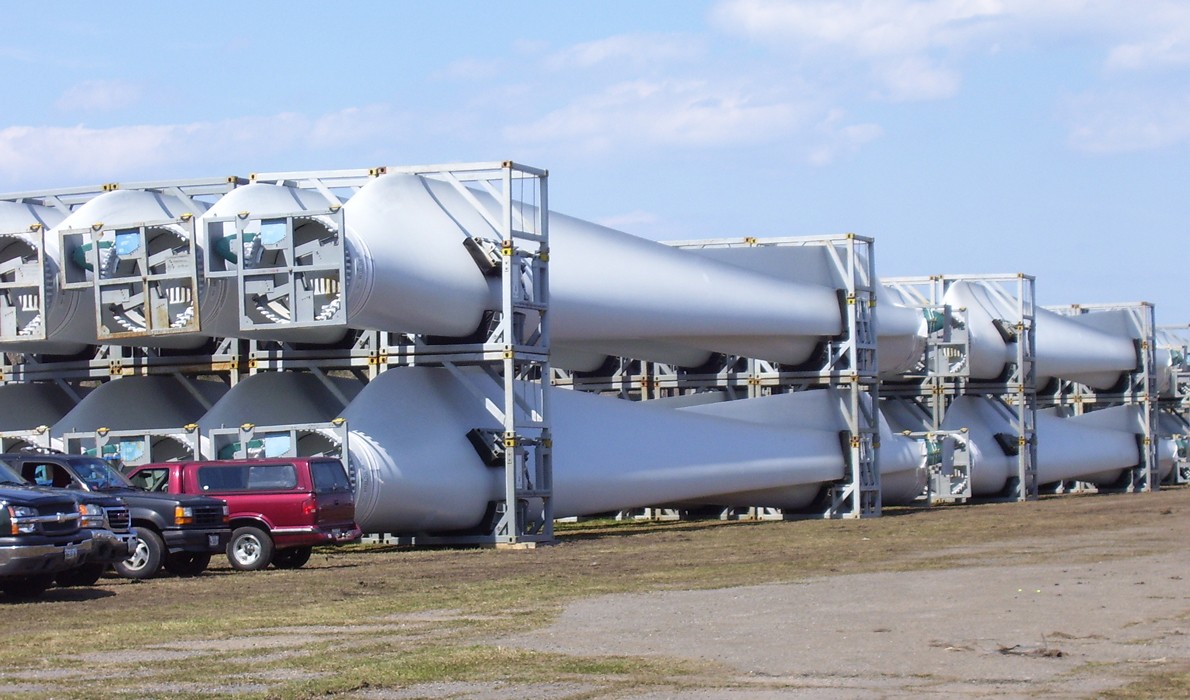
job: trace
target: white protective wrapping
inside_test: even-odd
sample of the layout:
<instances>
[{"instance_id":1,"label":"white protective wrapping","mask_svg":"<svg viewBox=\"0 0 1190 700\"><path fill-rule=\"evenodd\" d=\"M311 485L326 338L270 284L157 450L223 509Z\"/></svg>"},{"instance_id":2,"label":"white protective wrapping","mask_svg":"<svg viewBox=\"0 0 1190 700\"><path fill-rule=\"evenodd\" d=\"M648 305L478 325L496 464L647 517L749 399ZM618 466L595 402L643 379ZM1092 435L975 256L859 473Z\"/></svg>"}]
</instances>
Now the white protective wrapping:
<instances>
[{"instance_id":1,"label":"white protective wrapping","mask_svg":"<svg viewBox=\"0 0 1190 700\"><path fill-rule=\"evenodd\" d=\"M551 344L563 359L571 349L592 359L597 354L621 354L685 364L696 363L711 351L796 363L805 361L821 339L841 333L841 316L835 289L773 278L564 215L550 213L550 282ZM348 310L351 326L458 337L475 331L485 311L498 308L498 279L484 277L462 244L468 233L490 239L492 230L475 208L447 183L402 174L377 177L343 205L352 266ZM476 198L493 212L499 212L497 201L483 193Z\"/></svg>"},{"instance_id":2,"label":"white protective wrapping","mask_svg":"<svg viewBox=\"0 0 1190 700\"><path fill-rule=\"evenodd\" d=\"M889 378L918 369L924 358L927 343L928 329L927 320L921 310L897 303L897 298L885 285L876 285L877 307L877 354L880 377Z\"/></svg>"},{"instance_id":3,"label":"white protective wrapping","mask_svg":"<svg viewBox=\"0 0 1190 700\"><path fill-rule=\"evenodd\" d=\"M845 415L846 397L837 389L821 389L773 395L743 400L714 402L682 407L678 410L780 428L804 429L830 432L837 436L847 429ZM880 446L878 462L882 491L882 502L887 505L903 505L911 502L924 492L927 476L924 458L915 440L892 432L882 408L876 414L879 426ZM747 500L731 502L715 501L724 505L765 506L797 509L805 506L805 488L798 496L781 492L746 495ZM835 446L840 464L844 464L842 441L836 440Z\"/></svg>"},{"instance_id":4,"label":"white protective wrapping","mask_svg":"<svg viewBox=\"0 0 1190 700\"><path fill-rule=\"evenodd\" d=\"M227 390L227 386L219 381L181 380L168 376L136 376L111 380L95 388L73 409L52 426L51 433L56 439L69 432L92 432L102 428L120 431L178 429L198 421Z\"/></svg>"},{"instance_id":5,"label":"white protective wrapping","mask_svg":"<svg viewBox=\"0 0 1190 700\"><path fill-rule=\"evenodd\" d=\"M730 264L783 281L841 290L847 288L840 262L845 264L846 254L843 248L821 243L766 245L761 241L757 245L741 246L717 246L697 247L697 243L682 249L721 262ZM895 376L917 368L923 357L926 347L926 321L920 310L898 303L897 295L883 285L875 284L879 372L883 376ZM862 269L870 264L867 258L868 248L860 246L856 248L858 266Z\"/></svg>"},{"instance_id":6,"label":"white protective wrapping","mask_svg":"<svg viewBox=\"0 0 1190 700\"><path fill-rule=\"evenodd\" d=\"M1114 430L1128 435L1136 443L1144 433L1145 422L1143 409L1137 405L1122 405L1093 410L1081 415L1070 417L1066 419L1080 425L1106 430ZM1164 435L1161 430L1161 413L1157 413L1157 434L1153 436L1157 449L1158 473L1159 480L1165 479L1172 471L1177 450L1176 439L1171 435ZM1117 470L1110 470L1103 475L1093 475L1082 480L1102 485L1111 485L1118 481L1123 474Z\"/></svg>"},{"instance_id":7,"label":"white protective wrapping","mask_svg":"<svg viewBox=\"0 0 1190 700\"><path fill-rule=\"evenodd\" d=\"M55 382L29 382L0 385L0 432L17 432L53 426L77 405L76 399ZM86 394L86 389L78 389L77 393Z\"/></svg>"},{"instance_id":8,"label":"white protective wrapping","mask_svg":"<svg viewBox=\"0 0 1190 700\"><path fill-rule=\"evenodd\" d=\"M354 378L326 377L324 381L307 372L290 371L261 372L244 378L224 394L198 422L204 435L209 429L235 427L248 423L262 426L328 422L338 416L363 387L362 383Z\"/></svg>"},{"instance_id":9,"label":"white protective wrapping","mask_svg":"<svg viewBox=\"0 0 1190 700\"><path fill-rule=\"evenodd\" d=\"M1122 374L1136 368L1136 352L1132 339L1125 334L1108 332L1095 327L1094 313L1071 318L1038 307L1035 311L1035 369L1038 387L1055 377L1075 381L1097 389L1109 389L1118 382ZM1007 342L996 324L997 319L1013 326L1019 313L1010 302L995 294L988 284L972 281L961 281L951 285L942 300L960 311L969 331L971 377L990 381L1001 376L1007 363L1015 358L1016 350L1013 342Z\"/></svg>"},{"instance_id":10,"label":"white protective wrapping","mask_svg":"<svg viewBox=\"0 0 1190 700\"><path fill-rule=\"evenodd\" d=\"M325 453L341 448L338 436L324 426L338 416L363 387L363 383L355 378L337 377L318 377L308 372L290 371L261 372L243 379L230 389L199 421L200 433L206 438L213 429L235 428L248 424L258 427L264 435L262 456L271 457L295 453L302 456ZM311 423L310 429L299 431L296 437L297 444L291 444L289 435L268 435L269 426L292 426ZM221 449L218 443L212 449Z\"/></svg>"},{"instance_id":11,"label":"white protective wrapping","mask_svg":"<svg viewBox=\"0 0 1190 700\"><path fill-rule=\"evenodd\" d=\"M644 402L630 402L560 389L550 389L553 440L554 516L563 517L682 501L715 501L716 495L819 484L843 475L837 434L828 431L774 428L678 411ZM468 372L472 385L465 384L445 369L402 368L385 371L364 389L343 414L350 427L350 463L357 481L357 519L367 532L453 531L474 527L481 522L489 502L503 497L503 469L486 467L465 436L473 428L501 429L472 390L476 386L493 401L501 403L502 389L481 373Z\"/></svg>"},{"instance_id":12,"label":"white protective wrapping","mask_svg":"<svg viewBox=\"0 0 1190 700\"><path fill-rule=\"evenodd\" d=\"M1062 418L1046 413L1037 413L1035 427L1037 441L1037 471L1039 483L1050 483L1068 480L1096 480L1104 483L1117 480L1122 471L1138 464L1140 458L1135 434L1113 429L1100 428L1076 418ZM945 430L958 430L967 427L970 444L972 491L974 496L995 496L1005 491L1009 478L1017 474L1017 457L1006 453L995 438L997 433L1008 435L1012 433L1009 409L1001 402L985 397L963 396L955 399L948 410L941 427Z\"/></svg>"}]
</instances>

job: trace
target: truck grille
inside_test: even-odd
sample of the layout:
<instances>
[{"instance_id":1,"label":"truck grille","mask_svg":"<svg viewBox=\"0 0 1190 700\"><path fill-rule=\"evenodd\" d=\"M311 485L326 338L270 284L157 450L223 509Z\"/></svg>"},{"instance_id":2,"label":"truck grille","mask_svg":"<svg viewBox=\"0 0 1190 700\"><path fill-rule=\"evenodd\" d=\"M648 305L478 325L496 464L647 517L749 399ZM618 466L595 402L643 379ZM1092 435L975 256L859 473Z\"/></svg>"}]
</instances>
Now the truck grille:
<instances>
[{"instance_id":1,"label":"truck grille","mask_svg":"<svg viewBox=\"0 0 1190 700\"><path fill-rule=\"evenodd\" d=\"M42 532L49 535L77 533L79 527L79 515L76 506L72 503L66 504L46 506L39 509Z\"/></svg>"},{"instance_id":2,"label":"truck grille","mask_svg":"<svg viewBox=\"0 0 1190 700\"><path fill-rule=\"evenodd\" d=\"M130 526L130 515L127 507L105 507L105 511L109 528L114 531L121 532L128 530Z\"/></svg>"},{"instance_id":3,"label":"truck grille","mask_svg":"<svg viewBox=\"0 0 1190 700\"><path fill-rule=\"evenodd\" d=\"M223 507L220 505L203 505L193 507L194 521L195 525L201 527L222 527L224 524Z\"/></svg>"}]
</instances>

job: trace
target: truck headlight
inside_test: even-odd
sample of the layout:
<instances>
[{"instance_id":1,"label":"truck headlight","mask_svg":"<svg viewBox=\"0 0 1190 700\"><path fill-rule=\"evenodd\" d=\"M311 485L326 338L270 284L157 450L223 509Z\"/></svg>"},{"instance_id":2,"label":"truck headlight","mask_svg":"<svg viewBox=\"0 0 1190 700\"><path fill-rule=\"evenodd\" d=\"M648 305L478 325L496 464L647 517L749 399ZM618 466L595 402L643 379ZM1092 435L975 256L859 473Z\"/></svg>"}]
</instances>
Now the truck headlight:
<instances>
[{"instance_id":1,"label":"truck headlight","mask_svg":"<svg viewBox=\"0 0 1190 700\"><path fill-rule=\"evenodd\" d=\"M175 525L188 525L194 522L193 508L178 506L175 509Z\"/></svg>"},{"instance_id":2,"label":"truck headlight","mask_svg":"<svg viewBox=\"0 0 1190 700\"><path fill-rule=\"evenodd\" d=\"M37 523L33 521L29 520L38 516L38 512L34 508L26 506L7 506L10 523L10 534L14 535L21 534L30 534L37 532Z\"/></svg>"},{"instance_id":3,"label":"truck headlight","mask_svg":"<svg viewBox=\"0 0 1190 700\"><path fill-rule=\"evenodd\" d=\"M103 529L107 528L106 515L104 509L100 506L96 504L87 504L79 503L80 523L80 527L90 529Z\"/></svg>"}]
</instances>

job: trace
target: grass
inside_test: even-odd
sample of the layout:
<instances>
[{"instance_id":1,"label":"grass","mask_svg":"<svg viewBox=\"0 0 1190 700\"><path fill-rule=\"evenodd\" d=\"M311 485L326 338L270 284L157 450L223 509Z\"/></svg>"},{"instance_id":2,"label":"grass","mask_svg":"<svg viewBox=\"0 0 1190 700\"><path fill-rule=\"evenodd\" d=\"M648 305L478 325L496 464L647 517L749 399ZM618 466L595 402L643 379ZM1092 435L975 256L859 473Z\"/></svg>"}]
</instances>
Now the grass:
<instances>
[{"instance_id":1,"label":"grass","mask_svg":"<svg viewBox=\"0 0 1190 700\"><path fill-rule=\"evenodd\" d=\"M738 683L730 670L682 660L609 657L586 658L502 648L495 639L548 625L568 601L604 594L725 587L875 571L910 571L995 563L1018 564L1051 560L1057 543L1065 560L1075 562L1137 556L1183 546L1187 527L1170 527L1187 508L1190 491L1172 490L1140 496L1069 496L1025 504L1008 503L893 511L877 520L744 523L711 521L657 523L600 521L558 525L559 544L532 550L449 549L417 550L361 545L317 551L307 568L294 571L236 572L218 562L204 576L136 582L107 577L94 589L51 590L41 602L0 602L0 651L7 662L0 676L0 694L24 697L207 697L225 692L244 697L314 697L349 693L362 688L406 688L424 683L567 684L568 697L603 697L650 688L726 688ZM1152 667L1108 698L1190 697L1190 666Z\"/></svg>"}]
</instances>

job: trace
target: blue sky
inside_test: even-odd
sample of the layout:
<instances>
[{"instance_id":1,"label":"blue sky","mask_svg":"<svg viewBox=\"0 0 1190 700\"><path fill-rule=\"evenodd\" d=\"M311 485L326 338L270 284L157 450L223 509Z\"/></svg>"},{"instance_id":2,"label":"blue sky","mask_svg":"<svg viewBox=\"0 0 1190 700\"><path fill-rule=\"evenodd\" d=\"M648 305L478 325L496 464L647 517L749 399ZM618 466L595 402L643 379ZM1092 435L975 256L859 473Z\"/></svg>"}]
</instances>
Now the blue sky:
<instances>
[{"instance_id":1,"label":"blue sky","mask_svg":"<svg viewBox=\"0 0 1190 700\"><path fill-rule=\"evenodd\" d=\"M116 181L200 177L261 171L510 159L549 169L552 208L657 239L857 233L874 237L881 276L1024 272L1035 275L1041 304L1154 301L1160 324L1190 324L1186 277L1190 197L1190 3L1158 0L972 0L624 2L209 2L201 3L24 3L6 6L0 30L0 67L11 85L0 118L0 191L21 191Z\"/></svg>"}]
</instances>

